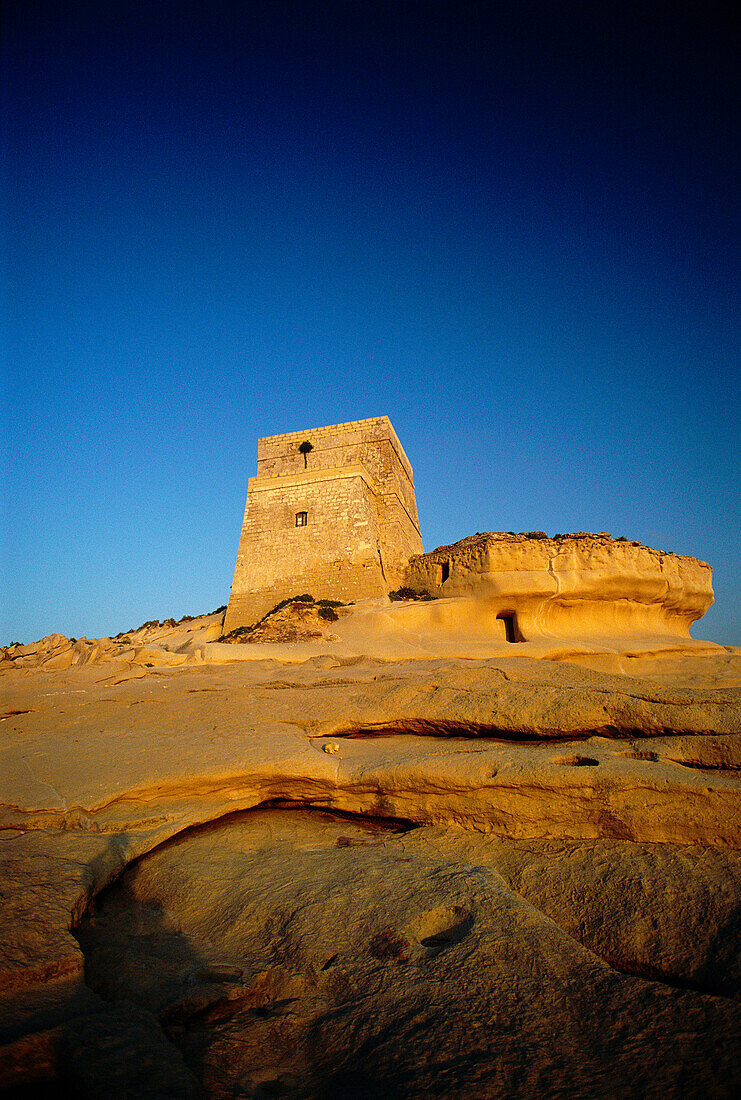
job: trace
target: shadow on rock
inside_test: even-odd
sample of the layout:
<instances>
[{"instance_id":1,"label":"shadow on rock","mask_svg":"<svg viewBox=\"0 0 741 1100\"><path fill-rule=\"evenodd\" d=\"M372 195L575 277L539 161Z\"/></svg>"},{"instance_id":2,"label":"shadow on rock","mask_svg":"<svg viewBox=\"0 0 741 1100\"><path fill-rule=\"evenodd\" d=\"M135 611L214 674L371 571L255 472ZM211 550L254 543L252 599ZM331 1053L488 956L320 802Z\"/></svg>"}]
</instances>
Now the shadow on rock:
<instances>
[{"instance_id":1,"label":"shadow on rock","mask_svg":"<svg viewBox=\"0 0 741 1100\"><path fill-rule=\"evenodd\" d=\"M202 986L209 1002L216 988L200 954L170 919L160 903L143 901L136 892L137 866L133 866L93 901L74 932L86 957L85 972L87 984L107 1002L70 1022L64 1030L60 1061L61 1079L71 1096L88 1098L194 1098L203 1096L197 1066L189 1068L168 1033L167 1016L176 1017L203 1001Z\"/></svg>"}]
</instances>

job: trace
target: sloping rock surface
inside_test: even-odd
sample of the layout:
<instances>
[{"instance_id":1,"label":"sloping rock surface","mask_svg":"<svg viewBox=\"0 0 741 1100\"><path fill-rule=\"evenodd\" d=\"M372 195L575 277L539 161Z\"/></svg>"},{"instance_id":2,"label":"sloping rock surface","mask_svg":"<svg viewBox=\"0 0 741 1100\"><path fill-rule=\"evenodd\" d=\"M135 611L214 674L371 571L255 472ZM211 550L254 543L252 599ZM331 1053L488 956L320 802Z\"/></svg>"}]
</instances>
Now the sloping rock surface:
<instances>
[{"instance_id":1,"label":"sloping rock surface","mask_svg":"<svg viewBox=\"0 0 741 1100\"><path fill-rule=\"evenodd\" d=\"M645 659L645 679L600 673L557 661L512 657L395 661L326 654L290 664L262 658L223 666L92 660L67 668L5 662L0 758L0 1087L95 1096L483 1097L732 1096L739 1086L739 894L741 711L737 657L723 652L654 666Z\"/></svg>"},{"instance_id":2,"label":"sloping rock surface","mask_svg":"<svg viewBox=\"0 0 741 1100\"><path fill-rule=\"evenodd\" d=\"M408 829L319 813L276 809L243 814L176 839L137 863L105 895L77 932L87 956L88 982L108 1000L130 1002L154 1014L213 1098L249 1095L398 1097L664 1095L731 1095L735 1070L732 1039L741 1033L741 1004L726 998L739 981L707 964L721 941L731 956L739 947L738 898L722 892L705 913L661 912L668 891L712 894L718 881L738 883L738 862L725 854L710 866L689 849L689 874L676 873L685 853L671 849L654 857L654 876L642 879L641 857L628 842L571 846L569 872L564 872L556 847L497 844L454 827ZM640 881L644 903L662 923L646 944L622 896ZM573 918L577 891L585 902L581 918L597 924L610 908L599 942ZM533 872L538 884L513 891L498 867ZM590 903L591 882L606 866L611 872L594 907ZM650 971L653 958L666 984L628 975L625 971ZM547 915L532 902L550 897ZM701 984L713 997L681 988Z\"/></svg>"}]
</instances>

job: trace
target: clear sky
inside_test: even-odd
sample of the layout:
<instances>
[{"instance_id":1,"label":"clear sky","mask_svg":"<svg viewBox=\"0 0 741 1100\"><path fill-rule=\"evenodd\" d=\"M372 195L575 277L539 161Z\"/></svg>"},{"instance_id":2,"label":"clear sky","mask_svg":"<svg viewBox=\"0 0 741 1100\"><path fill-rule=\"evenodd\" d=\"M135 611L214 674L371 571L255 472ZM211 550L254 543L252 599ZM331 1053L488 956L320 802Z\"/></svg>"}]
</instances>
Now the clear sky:
<instances>
[{"instance_id":1,"label":"clear sky","mask_svg":"<svg viewBox=\"0 0 741 1100\"><path fill-rule=\"evenodd\" d=\"M270 0L6 1L3 29L3 498L0 644L60 632L77 637L109 635L151 619L205 612L227 602L257 437L383 414L390 416L413 465L425 549L484 530L606 531L707 560L714 566L716 604L693 629L694 636L741 645L739 280L737 31L716 3L528 3Z\"/></svg>"}]
</instances>

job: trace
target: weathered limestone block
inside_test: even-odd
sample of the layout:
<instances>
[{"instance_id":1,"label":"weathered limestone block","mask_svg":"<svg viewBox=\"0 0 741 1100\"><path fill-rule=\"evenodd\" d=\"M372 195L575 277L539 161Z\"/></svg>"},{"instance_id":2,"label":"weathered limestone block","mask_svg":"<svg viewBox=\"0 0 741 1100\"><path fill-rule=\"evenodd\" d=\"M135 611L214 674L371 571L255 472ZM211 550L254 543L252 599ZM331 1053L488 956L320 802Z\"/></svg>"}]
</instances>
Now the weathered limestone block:
<instances>
[{"instance_id":1,"label":"weathered limestone block","mask_svg":"<svg viewBox=\"0 0 741 1100\"><path fill-rule=\"evenodd\" d=\"M405 582L409 587L441 597L469 597L485 603L494 616L509 617L518 640L549 634L559 635L641 633L669 634L687 638L690 624L701 617L713 601L711 567L704 562L682 555L662 553L635 543L611 539L609 535L579 535L550 538L492 533L474 535L460 542L410 559Z\"/></svg>"}]
</instances>

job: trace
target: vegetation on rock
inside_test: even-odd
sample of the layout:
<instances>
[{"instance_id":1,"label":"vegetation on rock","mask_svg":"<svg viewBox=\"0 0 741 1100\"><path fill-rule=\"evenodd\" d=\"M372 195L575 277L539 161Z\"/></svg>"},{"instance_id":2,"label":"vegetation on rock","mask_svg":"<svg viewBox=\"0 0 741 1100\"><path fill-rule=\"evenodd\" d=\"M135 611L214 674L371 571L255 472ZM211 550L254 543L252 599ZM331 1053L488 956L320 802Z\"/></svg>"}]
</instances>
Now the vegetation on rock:
<instances>
[{"instance_id":1,"label":"vegetation on rock","mask_svg":"<svg viewBox=\"0 0 741 1100\"><path fill-rule=\"evenodd\" d=\"M429 601L436 598L426 590L418 590L403 586L398 589L388 593L389 599L392 601L414 600Z\"/></svg>"}]
</instances>

